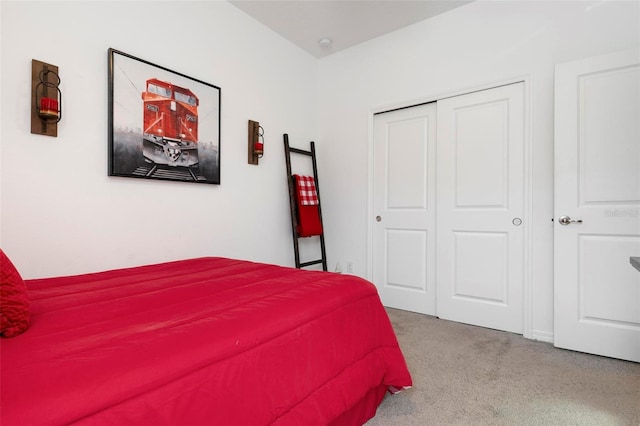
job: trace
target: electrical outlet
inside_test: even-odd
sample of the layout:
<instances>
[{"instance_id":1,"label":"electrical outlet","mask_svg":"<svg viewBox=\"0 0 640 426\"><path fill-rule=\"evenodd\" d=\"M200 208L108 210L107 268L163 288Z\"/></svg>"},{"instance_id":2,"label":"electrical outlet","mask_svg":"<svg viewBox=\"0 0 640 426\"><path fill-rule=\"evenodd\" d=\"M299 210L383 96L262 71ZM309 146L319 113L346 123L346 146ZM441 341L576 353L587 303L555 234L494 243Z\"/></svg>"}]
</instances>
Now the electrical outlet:
<instances>
[{"instance_id":1,"label":"electrical outlet","mask_svg":"<svg viewBox=\"0 0 640 426\"><path fill-rule=\"evenodd\" d=\"M342 266L340 262L337 262L336 265L335 272L341 274L342 272Z\"/></svg>"},{"instance_id":2,"label":"electrical outlet","mask_svg":"<svg viewBox=\"0 0 640 426\"><path fill-rule=\"evenodd\" d=\"M354 272L354 262L352 261L347 261L346 264L346 272L350 274L353 274Z\"/></svg>"}]
</instances>

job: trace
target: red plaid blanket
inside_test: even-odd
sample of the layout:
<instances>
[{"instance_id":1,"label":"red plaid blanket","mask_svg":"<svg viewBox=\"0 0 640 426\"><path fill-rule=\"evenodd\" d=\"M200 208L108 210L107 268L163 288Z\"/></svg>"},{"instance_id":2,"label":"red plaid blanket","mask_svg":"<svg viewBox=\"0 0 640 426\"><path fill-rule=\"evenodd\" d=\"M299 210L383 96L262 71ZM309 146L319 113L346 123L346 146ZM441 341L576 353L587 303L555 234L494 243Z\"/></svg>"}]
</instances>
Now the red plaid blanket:
<instances>
[{"instance_id":1,"label":"red plaid blanket","mask_svg":"<svg viewBox=\"0 0 640 426\"><path fill-rule=\"evenodd\" d=\"M308 176L294 175L296 179L297 194L301 205L318 205L319 201L316 189L314 177Z\"/></svg>"}]
</instances>

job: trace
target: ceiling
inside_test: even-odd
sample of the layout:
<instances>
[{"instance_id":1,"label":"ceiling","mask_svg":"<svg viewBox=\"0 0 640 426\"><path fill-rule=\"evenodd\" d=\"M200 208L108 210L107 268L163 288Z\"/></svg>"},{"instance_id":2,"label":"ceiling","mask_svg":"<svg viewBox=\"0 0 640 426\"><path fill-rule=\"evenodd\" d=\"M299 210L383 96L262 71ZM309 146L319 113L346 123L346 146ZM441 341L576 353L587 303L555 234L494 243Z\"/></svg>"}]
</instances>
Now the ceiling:
<instances>
[{"instance_id":1,"label":"ceiling","mask_svg":"<svg viewBox=\"0 0 640 426\"><path fill-rule=\"evenodd\" d=\"M440 14L472 2L473 0L302 0L230 0L229 2L271 29L317 58L321 58L325 56ZM330 46L322 47L319 42L323 37L331 40Z\"/></svg>"}]
</instances>

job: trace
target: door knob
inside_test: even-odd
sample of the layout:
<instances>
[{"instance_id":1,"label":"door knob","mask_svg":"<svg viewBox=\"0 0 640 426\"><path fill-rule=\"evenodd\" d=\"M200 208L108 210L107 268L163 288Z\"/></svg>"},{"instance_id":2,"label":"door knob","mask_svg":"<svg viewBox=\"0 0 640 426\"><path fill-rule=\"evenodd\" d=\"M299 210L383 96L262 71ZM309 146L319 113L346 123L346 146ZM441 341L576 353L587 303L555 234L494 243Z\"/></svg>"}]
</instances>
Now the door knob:
<instances>
[{"instance_id":1,"label":"door knob","mask_svg":"<svg viewBox=\"0 0 640 426\"><path fill-rule=\"evenodd\" d=\"M580 219L572 219L568 216L564 215L559 218L559 222L560 224L565 226L570 224L573 223L582 223L582 220Z\"/></svg>"},{"instance_id":2,"label":"door knob","mask_svg":"<svg viewBox=\"0 0 640 426\"><path fill-rule=\"evenodd\" d=\"M381 222L382 219L381 216L377 215L379 216L376 216L375 220L378 222Z\"/></svg>"}]
</instances>

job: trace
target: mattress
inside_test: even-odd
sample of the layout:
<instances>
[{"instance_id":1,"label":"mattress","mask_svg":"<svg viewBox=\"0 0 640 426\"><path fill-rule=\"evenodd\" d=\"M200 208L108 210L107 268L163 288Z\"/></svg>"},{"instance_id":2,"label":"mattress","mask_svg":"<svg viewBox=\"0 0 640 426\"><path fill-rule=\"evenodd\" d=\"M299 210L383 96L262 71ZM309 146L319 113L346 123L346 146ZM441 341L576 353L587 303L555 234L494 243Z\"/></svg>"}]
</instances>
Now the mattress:
<instances>
[{"instance_id":1,"label":"mattress","mask_svg":"<svg viewBox=\"0 0 640 426\"><path fill-rule=\"evenodd\" d=\"M361 424L373 416L383 396L411 386L411 377L389 320L373 283L355 276L303 270L220 257L205 257L73 276L26 280L31 308L31 327L19 336L0 340L0 422L3 426L51 424L125 424L298 425Z\"/></svg>"}]
</instances>

